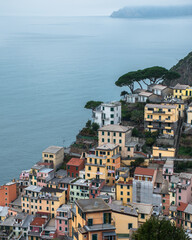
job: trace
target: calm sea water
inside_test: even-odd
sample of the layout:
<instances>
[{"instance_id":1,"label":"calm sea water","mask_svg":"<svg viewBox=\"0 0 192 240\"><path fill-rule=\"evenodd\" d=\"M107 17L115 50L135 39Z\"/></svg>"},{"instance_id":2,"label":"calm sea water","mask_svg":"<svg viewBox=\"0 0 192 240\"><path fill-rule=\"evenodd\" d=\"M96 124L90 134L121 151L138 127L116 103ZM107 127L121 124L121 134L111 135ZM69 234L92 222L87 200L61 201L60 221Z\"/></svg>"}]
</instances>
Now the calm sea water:
<instances>
[{"instance_id":1,"label":"calm sea water","mask_svg":"<svg viewBox=\"0 0 192 240\"><path fill-rule=\"evenodd\" d=\"M122 89L115 86L114 83L121 74L133 70L150 66L159 65L169 68L188 53L192 48L192 18L164 19L159 20L115 19L104 17L73 17L69 18L61 17L0 17L0 154L0 185L18 176L21 170L30 168L33 164L41 159L41 152L49 145L67 146L74 141L77 133L91 117L91 112L84 109L84 104L89 100L101 100L105 101L118 100Z\"/></svg>"}]
</instances>

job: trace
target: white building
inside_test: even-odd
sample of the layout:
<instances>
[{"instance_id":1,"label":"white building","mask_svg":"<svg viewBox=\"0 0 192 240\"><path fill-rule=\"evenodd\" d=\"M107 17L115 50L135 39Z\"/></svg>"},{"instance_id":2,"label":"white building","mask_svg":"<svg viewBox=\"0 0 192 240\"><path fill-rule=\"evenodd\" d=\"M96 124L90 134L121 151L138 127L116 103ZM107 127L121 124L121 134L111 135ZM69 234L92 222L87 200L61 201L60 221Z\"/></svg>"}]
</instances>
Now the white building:
<instances>
[{"instance_id":1,"label":"white building","mask_svg":"<svg viewBox=\"0 0 192 240\"><path fill-rule=\"evenodd\" d=\"M100 127L111 124L120 124L121 122L121 103L119 102L112 102L110 103L103 103L98 107L94 110L93 111L93 116L92 114L93 122L98 123Z\"/></svg>"}]
</instances>

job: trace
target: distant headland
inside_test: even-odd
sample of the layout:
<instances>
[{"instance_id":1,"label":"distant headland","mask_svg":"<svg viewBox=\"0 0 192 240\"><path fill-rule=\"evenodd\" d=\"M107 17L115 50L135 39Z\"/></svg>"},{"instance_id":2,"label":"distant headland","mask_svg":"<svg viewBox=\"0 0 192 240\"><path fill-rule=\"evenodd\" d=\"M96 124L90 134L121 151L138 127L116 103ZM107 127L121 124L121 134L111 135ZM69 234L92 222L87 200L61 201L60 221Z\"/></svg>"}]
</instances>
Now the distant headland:
<instances>
[{"instance_id":1,"label":"distant headland","mask_svg":"<svg viewBox=\"0 0 192 240\"><path fill-rule=\"evenodd\" d=\"M125 7L116 11L114 11L111 15L111 17L116 18L154 18L177 17L188 16L192 16L192 5L184 5L180 6L153 6L133 7Z\"/></svg>"}]
</instances>

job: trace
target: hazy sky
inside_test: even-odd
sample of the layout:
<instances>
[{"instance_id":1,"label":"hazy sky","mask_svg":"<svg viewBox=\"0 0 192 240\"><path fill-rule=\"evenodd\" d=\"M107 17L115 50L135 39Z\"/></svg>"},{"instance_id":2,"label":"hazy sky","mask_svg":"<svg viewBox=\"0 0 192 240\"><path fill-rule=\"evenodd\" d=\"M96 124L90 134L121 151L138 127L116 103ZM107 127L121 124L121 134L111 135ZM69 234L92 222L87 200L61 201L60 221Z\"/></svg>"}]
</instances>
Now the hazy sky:
<instances>
[{"instance_id":1,"label":"hazy sky","mask_svg":"<svg viewBox=\"0 0 192 240\"><path fill-rule=\"evenodd\" d=\"M96 15L108 15L115 10L125 6L134 5L169 5L184 4L191 3L192 0L0 0L0 15L31 15L66 16L76 16L83 15L81 16Z\"/></svg>"}]
</instances>

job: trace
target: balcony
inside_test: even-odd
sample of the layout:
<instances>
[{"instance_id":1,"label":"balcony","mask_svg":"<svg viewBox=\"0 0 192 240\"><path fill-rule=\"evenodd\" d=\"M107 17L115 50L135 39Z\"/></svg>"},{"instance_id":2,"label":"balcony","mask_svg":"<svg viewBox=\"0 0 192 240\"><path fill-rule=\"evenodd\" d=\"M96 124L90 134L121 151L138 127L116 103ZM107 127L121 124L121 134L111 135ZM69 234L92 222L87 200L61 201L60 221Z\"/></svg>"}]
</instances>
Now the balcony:
<instances>
[{"instance_id":1,"label":"balcony","mask_svg":"<svg viewBox=\"0 0 192 240\"><path fill-rule=\"evenodd\" d=\"M147 125L147 128L153 128L153 125Z\"/></svg>"}]
</instances>

